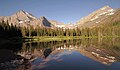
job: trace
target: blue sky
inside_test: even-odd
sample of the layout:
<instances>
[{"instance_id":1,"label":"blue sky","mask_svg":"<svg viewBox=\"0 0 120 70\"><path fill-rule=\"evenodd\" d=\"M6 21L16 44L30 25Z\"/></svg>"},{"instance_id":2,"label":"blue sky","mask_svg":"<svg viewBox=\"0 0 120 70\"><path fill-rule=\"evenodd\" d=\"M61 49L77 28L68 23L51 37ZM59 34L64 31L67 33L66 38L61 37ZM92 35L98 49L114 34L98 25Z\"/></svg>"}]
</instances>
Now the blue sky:
<instances>
[{"instance_id":1,"label":"blue sky","mask_svg":"<svg viewBox=\"0 0 120 70\"><path fill-rule=\"evenodd\" d=\"M48 20L55 20L66 23L73 23L77 21L81 18L88 15L89 14L94 11L106 5L108 5L113 8L115 9L120 8L120 0L1 0L0 3L0 16L9 16L15 13L20 10L23 10L32 14L38 18L41 16L45 16Z\"/></svg>"}]
</instances>

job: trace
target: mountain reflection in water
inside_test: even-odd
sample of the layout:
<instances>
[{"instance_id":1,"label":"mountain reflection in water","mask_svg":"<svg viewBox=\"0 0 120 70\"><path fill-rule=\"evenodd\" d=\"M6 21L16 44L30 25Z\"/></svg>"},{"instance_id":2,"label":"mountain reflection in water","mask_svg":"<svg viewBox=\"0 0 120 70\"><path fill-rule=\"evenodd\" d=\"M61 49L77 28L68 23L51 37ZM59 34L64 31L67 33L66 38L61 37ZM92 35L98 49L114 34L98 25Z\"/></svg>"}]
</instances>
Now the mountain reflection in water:
<instances>
[{"instance_id":1,"label":"mountain reflection in water","mask_svg":"<svg viewBox=\"0 0 120 70\"><path fill-rule=\"evenodd\" d=\"M120 39L118 38L108 38L103 39L85 39L61 41L42 42L29 42L23 43L22 49L17 52L17 55L20 55L25 58L31 61L31 68L29 69L36 70L70 70L120 70L120 51Z\"/></svg>"}]
</instances>

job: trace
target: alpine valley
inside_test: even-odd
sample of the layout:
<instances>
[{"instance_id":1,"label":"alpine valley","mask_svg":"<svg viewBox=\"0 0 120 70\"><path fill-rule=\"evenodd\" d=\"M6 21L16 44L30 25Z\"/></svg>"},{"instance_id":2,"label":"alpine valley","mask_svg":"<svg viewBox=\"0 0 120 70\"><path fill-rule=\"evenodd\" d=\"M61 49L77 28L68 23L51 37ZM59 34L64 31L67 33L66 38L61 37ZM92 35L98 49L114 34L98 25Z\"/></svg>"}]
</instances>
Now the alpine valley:
<instances>
[{"instance_id":1,"label":"alpine valley","mask_svg":"<svg viewBox=\"0 0 120 70\"><path fill-rule=\"evenodd\" d=\"M37 18L30 13L27 12L23 10L21 10L14 14L10 16L1 16L0 19L0 70L120 70L120 37L120 9L113 9L109 6L105 6L101 8L84 17L79 20L74 24L65 24L65 23L54 20L49 20L44 16L39 17L41 18Z\"/></svg>"}]
</instances>

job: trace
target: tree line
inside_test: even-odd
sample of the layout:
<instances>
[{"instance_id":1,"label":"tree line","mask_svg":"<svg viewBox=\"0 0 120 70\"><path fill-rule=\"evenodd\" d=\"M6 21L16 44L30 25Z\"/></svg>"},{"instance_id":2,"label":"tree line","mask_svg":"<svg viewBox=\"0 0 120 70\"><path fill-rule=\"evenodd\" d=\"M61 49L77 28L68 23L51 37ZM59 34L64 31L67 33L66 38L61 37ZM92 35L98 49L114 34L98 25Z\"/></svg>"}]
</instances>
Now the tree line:
<instances>
[{"instance_id":1,"label":"tree line","mask_svg":"<svg viewBox=\"0 0 120 70\"><path fill-rule=\"evenodd\" d=\"M11 24L12 25L7 24L9 23L7 22L2 21L1 23L0 21L0 38L4 38L17 37L22 37L22 35L21 30L17 27Z\"/></svg>"},{"instance_id":2,"label":"tree line","mask_svg":"<svg viewBox=\"0 0 120 70\"><path fill-rule=\"evenodd\" d=\"M91 28L86 28L88 27L84 28L69 29L55 28L50 28L38 27L34 28L33 26L28 26L27 28L25 27L18 27L14 25L11 24L10 26L8 23L2 22L0 24L0 37L21 37L36 36L83 36L88 37L92 36L90 37L95 36L101 37L104 36L120 36L120 22L110 23L112 24L107 24Z\"/></svg>"},{"instance_id":3,"label":"tree line","mask_svg":"<svg viewBox=\"0 0 120 70\"><path fill-rule=\"evenodd\" d=\"M22 35L23 37L28 36L86 36L84 37L95 36L101 37L104 36L120 36L120 25L119 27L120 23L120 22L116 22L114 23L108 24L95 27L91 28L86 28L88 27L84 28L79 29L81 28L72 29L68 29L56 28L51 29L53 28L43 28L37 27L39 28L35 28L32 26L28 27L30 28L24 28L26 27L22 28L24 27L21 28Z\"/></svg>"}]
</instances>

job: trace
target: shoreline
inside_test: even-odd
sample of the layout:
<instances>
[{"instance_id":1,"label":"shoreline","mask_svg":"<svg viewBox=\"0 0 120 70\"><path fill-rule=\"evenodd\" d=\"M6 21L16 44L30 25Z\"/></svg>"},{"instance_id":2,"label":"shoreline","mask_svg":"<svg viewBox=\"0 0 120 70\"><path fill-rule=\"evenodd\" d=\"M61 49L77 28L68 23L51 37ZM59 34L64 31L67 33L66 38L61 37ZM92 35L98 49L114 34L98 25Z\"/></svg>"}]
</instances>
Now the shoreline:
<instances>
[{"instance_id":1,"label":"shoreline","mask_svg":"<svg viewBox=\"0 0 120 70\"><path fill-rule=\"evenodd\" d=\"M32 37L27 37L21 38L25 41L23 42L44 42L53 41L57 41L70 40L77 39L81 39L94 38L99 38L97 39L102 38L119 38L120 36L100 36L102 37L96 36L88 36L90 37L86 36L30 36Z\"/></svg>"}]
</instances>

